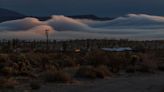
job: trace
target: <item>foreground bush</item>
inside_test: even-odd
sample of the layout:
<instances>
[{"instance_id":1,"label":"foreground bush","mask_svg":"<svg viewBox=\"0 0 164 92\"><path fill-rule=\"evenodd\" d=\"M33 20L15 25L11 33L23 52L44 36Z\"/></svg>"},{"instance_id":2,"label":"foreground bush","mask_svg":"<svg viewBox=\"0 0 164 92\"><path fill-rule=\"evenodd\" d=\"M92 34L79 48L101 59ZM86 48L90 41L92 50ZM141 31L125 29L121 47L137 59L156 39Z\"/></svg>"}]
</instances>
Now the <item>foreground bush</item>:
<instances>
[{"instance_id":1,"label":"foreground bush","mask_svg":"<svg viewBox=\"0 0 164 92\"><path fill-rule=\"evenodd\" d=\"M139 69L137 69L137 71L144 72L148 72L152 73L156 71L158 68L157 62L158 64L158 62L155 58L153 54L144 54L140 57L142 57L141 64Z\"/></svg>"},{"instance_id":2,"label":"foreground bush","mask_svg":"<svg viewBox=\"0 0 164 92\"><path fill-rule=\"evenodd\" d=\"M97 77L96 72L96 70L91 66L87 66L83 67L80 67L78 71L76 72L75 77L79 77L90 78L95 79Z\"/></svg>"},{"instance_id":3,"label":"foreground bush","mask_svg":"<svg viewBox=\"0 0 164 92\"><path fill-rule=\"evenodd\" d=\"M64 83L68 83L72 82L72 79L70 75L62 71L56 71L54 72L47 72L44 76L46 82L51 82Z\"/></svg>"},{"instance_id":4,"label":"foreground bush","mask_svg":"<svg viewBox=\"0 0 164 92\"><path fill-rule=\"evenodd\" d=\"M38 82L31 82L30 84L30 88L33 90L37 90L41 88L41 84Z\"/></svg>"},{"instance_id":5,"label":"foreground bush","mask_svg":"<svg viewBox=\"0 0 164 92\"><path fill-rule=\"evenodd\" d=\"M97 77L102 78L104 78L108 76L112 76L112 74L109 70L107 66L103 65L99 66L96 68Z\"/></svg>"},{"instance_id":6,"label":"foreground bush","mask_svg":"<svg viewBox=\"0 0 164 92\"><path fill-rule=\"evenodd\" d=\"M158 64L158 68L160 71L164 71L164 64L160 64L159 66Z\"/></svg>"},{"instance_id":7,"label":"foreground bush","mask_svg":"<svg viewBox=\"0 0 164 92\"><path fill-rule=\"evenodd\" d=\"M107 65L109 62L108 54L100 50L95 50L97 51L93 51L86 53L86 55L84 57L85 61L81 62L82 65L89 65L96 66L103 65Z\"/></svg>"},{"instance_id":8,"label":"foreground bush","mask_svg":"<svg viewBox=\"0 0 164 92\"><path fill-rule=\"evenodd\" d=\"M0 88L4 88L11 89L15 88L15 87L18 83L18 81L12 78L1 78L0 81Z\"/></svg>"},{"instance_id":9,"label":"foreground bush","mask_svg":"<svg viewBox=\"0 0 164 92\"><path fill-rule=\"evenodd\" d=\"M76 72L75 77L79 77L82 78L80 77L85 78L89 78L93 79L98 78L104 78L108 76L111 76L111 72L109 70L106 66L100 66L96 67L88 66L84 66L86 67L82 67Z\"/></svg>"}]
</instances>

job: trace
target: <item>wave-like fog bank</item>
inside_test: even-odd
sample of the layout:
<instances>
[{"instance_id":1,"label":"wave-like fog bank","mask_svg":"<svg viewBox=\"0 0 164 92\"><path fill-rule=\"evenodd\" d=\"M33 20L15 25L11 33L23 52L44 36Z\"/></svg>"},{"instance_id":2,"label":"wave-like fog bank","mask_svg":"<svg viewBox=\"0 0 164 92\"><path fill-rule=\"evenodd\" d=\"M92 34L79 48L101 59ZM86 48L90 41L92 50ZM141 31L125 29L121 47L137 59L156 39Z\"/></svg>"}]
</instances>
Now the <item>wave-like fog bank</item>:
<instances>
[{"instance_id":1,"label":"wave-like fog bank","mask_svg":"<svg viewBox=\"0 0 164 92\"><path fill-rule=\"evenodd\" d=\"M27 18L16 20L7 21L2 23L0 23L0 38L9 39L15 38L24 39L44 39L45 37L45 30L49 29L50 38L53 39L61 40L72 39L100 39L104 38L113 39L122 39L143 40L160 40L164 39L164 17L159 16L155 16L143 14L128 14L128 15L111 20L107 21L100 21L84 19L73 19L68 17L62 16L54 16L53 15L51 19L45 21L41 21L36 18L27 17Z\"/></svg>"}]
</instances>

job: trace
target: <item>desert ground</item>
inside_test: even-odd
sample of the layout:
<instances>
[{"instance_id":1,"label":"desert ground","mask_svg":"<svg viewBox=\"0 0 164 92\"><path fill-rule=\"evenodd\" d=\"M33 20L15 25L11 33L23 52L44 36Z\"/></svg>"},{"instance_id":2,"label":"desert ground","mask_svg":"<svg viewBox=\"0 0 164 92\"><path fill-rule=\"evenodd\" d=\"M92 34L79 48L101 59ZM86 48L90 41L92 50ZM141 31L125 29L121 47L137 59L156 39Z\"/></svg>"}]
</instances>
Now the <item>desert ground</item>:
<instances>
[{"instance_id":1,"label":"desert ground","mask_svg":"<svg viewBox=\"0 0 164 92\"><path fill-rule=\"evenodd\" d=\"M163 46L163 42L160 41L159 44L154 45L146 44L146 42L141 42L143 48L136 46L136 42L130 42L134 49L129 51L105 51L100 48L95 49L87 51L84 50L80 51L77 49L74 51L69 51L67 46L63 45L64 51L57 52L57 51L53 52L49 52L42 50L26 51L21 51L13 52L12 49L5 48L1 50L0 59L0 92L78 92L137 92L164 92L164 49L160 47ZM150 44L156 44L153 40Z\"/></svg>"},{"instance_id":2,"label":"desert ground","mask_svg":"<svg viewBox=\"0 0 164 92\"><path fill-rule=\"evenodd\" d=\"M121 74L119 77L117 76L111 78L103 79L90 80L88 81L79 82L71 84L53 84L55 83L49 84L50 83L42 85L42 87L38 90L32 90L28 89L24 90L20 89L15 90L15 92L19 92L17 91L24 92L163 92L164 84L164 74L163 72L159 72L155 74L127 74L129 75ZM10 91L13 92L13 91L14 90Z\"/></svg>"}]
</instances>

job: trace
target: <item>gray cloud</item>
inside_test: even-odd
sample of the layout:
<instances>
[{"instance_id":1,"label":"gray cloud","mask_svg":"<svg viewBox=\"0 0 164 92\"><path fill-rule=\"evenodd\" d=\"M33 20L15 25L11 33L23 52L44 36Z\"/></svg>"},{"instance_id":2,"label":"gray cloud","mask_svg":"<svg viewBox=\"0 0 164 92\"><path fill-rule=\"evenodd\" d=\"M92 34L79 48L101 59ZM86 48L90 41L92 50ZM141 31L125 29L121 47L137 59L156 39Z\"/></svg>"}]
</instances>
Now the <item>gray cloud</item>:
<instances>
[{"instance_id":1,"label":"gray cloud","mask_svg":"<svg viewBox=\"0 0 164 92\"><path fill-rule=\"evenodd\" d=\"M1 27L0 28L2 30L13 30L14 31L25 30L32 29L30 28L37 26L45 24L44 23L35 18L27 18L23 19L20 19L16 20L8 21L1 23L0 24Z\"/></svg>"},{"instance_id":2,"label":"gray cloud","mask_svg":"<svg viewBox=\"0 0 164 92\"><path fill-rule=\"evenodd\" d=\"M91 38L91 39L95 38L99 39L106 38L116 38L118 39L123 38L130 39L143 40L148 39L146 40L157 39L164 39L163 34L164 36L164 17L147 15L145 14L129 14L129 15L122 17L117 18L113 20L105 21L99 21L83 19L82 20L69 18L64 16L54 16L50 19L46 21L39 21L38 19L34 18L28 18L10 21L5 21L7 22L0 23L0 37L3 38L10 38L31 39L44 39L45 37L44 31L47 29L50 31L50 38L53 39L63 40L64 39L84 39Z\"/></svg>"},{"instance_id":3,"label":"gray cloud","mask_svg":"<svg viewBox=\"0 0 164 92\"><path fill-rule=\"evenodd\" d=\"M46 25L47 24L51 26L56 30L60 31L64 31L69 30L67 31L72 30L81 31L88 30L91 28L89 26L81 22L74 19L63 16L52 16L52 18L50 20L46 21Z\"/></svg>"}]
</instances>

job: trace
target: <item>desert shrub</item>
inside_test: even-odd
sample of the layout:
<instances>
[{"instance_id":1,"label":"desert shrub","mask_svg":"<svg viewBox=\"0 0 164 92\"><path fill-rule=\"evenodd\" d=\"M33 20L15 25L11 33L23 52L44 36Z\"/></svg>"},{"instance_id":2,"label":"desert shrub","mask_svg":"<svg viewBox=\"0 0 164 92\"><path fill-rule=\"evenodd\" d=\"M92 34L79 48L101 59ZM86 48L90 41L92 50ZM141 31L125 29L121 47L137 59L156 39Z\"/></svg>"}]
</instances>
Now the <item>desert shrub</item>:
<instances>
[{"instance_id":1,"label":"desert shrub","mask_svg":"<svg viewBox=\"0 0 164 92\"><path fill-rule=\"evenodd\" d=\"M38 82L31 82L30 84L30 88L33 90L37 90L41 88L41 84Z\"/></svg>"},{"instance_id":2,"label":"desert shrub","mask_svg":"<svg viewBox=\"0 0 164 92\"><path fill-rule=\"evenodd\" d=\"M102 51L96 50L98 51L89 52L86 54L84 58L86 59L84 63L83 61L84 64L82 65L92 65L97 66L102 65L106 65L109 61L107 54L108 53L106 53Z\"/></svg>"},{"instance_id":3,"label":"desert shrub","mask_svg":"<svg viewBox=\"0 0 164 92\"><path fill-rule=\"evenodd\" d=\"M160 90L160 92L164 92L164 88L163 86Z\"/></svg>"},{"instance_id":4,"label":"desert shrub","mask_svg":"<svg viewBox=\"0 0 164 92\"><path fill-rule=\"evenodd\" d=\"M147 53L144 54L140 57L142 57L141 63L143 63L139 66L142 66L138 69L137 70L141 72L156 72L154 71L158 69L157 62L157 61L154 56L155 55L149 54L145 54Z\"/></svg>"},{"instance_id":5,"label":"desert shrub","mask_svg":"<svg viewBox=\"0 0 164 92\"><path fill-rule=\"evenodd\" d=\"M95 79L97 77L96 73L97 75L96 70L96 69L91 66L82 66L84 67L80 67L78 71L76 72L75 77L79 77L88 78Z\"/></svg>"},{"instance_id":6,"label":"desert shrub","mask_svg":"<svg viewBox=\"0 0 164 92\"><path fill-rule=\"evenodd\" d=\"M8 54L8 57L4 57L7 61L3 63L1 63L2 65L0 69L0 71L3 75L7 75L8 77L8 75L13 76L27 76L34 77L32 73L34 69L31 65L31 62L29 61L27 56L25 55L27 54L16 54L18 55L12 54Z\"/></svg>"},{"instance_id":7,"label":"desert shrub","mask_svg":"<svg viewBox=\"0 0 164 92\"><path fill-rule=\"evenodd\" d=\"M15 74L16 71L15 71L13 67L6 66L1 69L1 73L5 75L11 75Z\"/></svg>"},{"instance_id":8,"label":"desert shrub","mask_svg":"<svg viewBox=\"0 0 164 92\"><path fill-rule=\"evenodd\" d=\"M160 64L159 63L158 68L160 71L164 71L164 64Z\"/></svg>"},{"instance_id":9,"label":"desert shrub","mask_svg":"<svg viewBox=\"0 0 164 92\"><path fill-rule=\"evenodd\" d=\"M78 71L76 72L75 77L90 78L91 79L100 78L104 78L108 76L111 76L111 73L107 67L103 65L95 67L89 66L80 67Z\"/></svg>"},{"instance_id":10,"label":"desert shrub","mask_svg":"<svg viewBox=\"0 0 164 92\"><path fill-rule=\"evenodd\" d=\"M33 67L39 67L39 63L41 63L42 59L41 57L43 56L39 53L27 53L26 56L30 62Z\"/></svg>"},{"instance_id":11,"label":"desert shrub","mask_svg":"<svg viewBox=\"0 0 164 92\"><path fill-rule=\"evenodd\" d=\"M142 54L144 53L140 53L137 55L131 55L131 57L130 62L129 60L126 66L126 70L124 70L128 73L140 72L144 72L151 73L156 72L154 71L158 69L157 63L158 63L154 56L153 55L153 54L146 53Z\"/></svg>"},{"instance_id":12,"label":"desert shrub","mask_svg":"<svg viewBox=\"0 0 164 92\"><path fill-rule=\"evenodd\" d=\"M130 66L126 67L126 71L125 69L126 73L135 73L136 71L135 67L133 66Z\"/></svg>"},{"instance_id":13,"label":"desert shrub","mask_svg":"<svg viewBox=\"0 0 164 92\"><path fill-rule=\"evenodd\" d=\"M17 58L18 54L14 54L10 53L12 54L8 54L9 59L13 61L13 62L17 62Z\"/></svg>"},{"instance_id":14,"label":"desert shrub","mask_svg":"<svg viewBox=\"0 0 164 92\"><path fill-rule=\"evenodd\" d=\"M124 70L128 73L135 73L136 71L137 70L143 68L141 66L140 57L137 55L130 55L129 60L128 62L127 60L126 70Z\"/></svg>"},{"instance_id":15,"label":"desert shrub","mask_svg":"<svg viewBox=\"0 0 164 92\"><path fill-rule=\"evenodd\" d=\"M77 65L75 59L72 57L65 57L64 60L66 64L65 63L65 67L75 67Z\"/></svg>"},{"instance_id":16,"label":"desert shrub","mask_svg":"<svg viewBox=\"0 0 164 92\"><path fill-rule=\"evenodd\" d=\"M0 81L0 88L4 88L11 89L15 87L17 84L18 86L18 81L12 78L1 78Z\"/></svg>"},{"instance_id":17,"label":"desert shrub","mask_svg":"<svg viewBox=\"0 0 164 92\"><path fill-rule=\"evenodd\" d=\"M5 66L10 64L11 62L11 60L10 60L8 55L6 54L0 54L0 70L4 68Z\"/></svg>"},{"instance_id":18,"label":"desert shrub","mask_svg":"<svg viewBox=\"0 0 164 92\"><path fill-rule=\"evenodd\" d=\"M61 71L47 72L44 76L46 82L51 82L64 83L70 83L72 80L71 76L65 72L64 72L60 70Z\"/></svg>"},{"instance_id":19,"label":"desert shrub","mask_svg":"<svg viewBox=\"0 0 164 92\"><path fill-rule=\"evenodd\" d=\"M140 57L137 55L131 55L130 59L129 64L134 66L140 62Z\"/></svg>"},{"instance_id":20,"label":"desert shrub","mask_svg":"<svg viewBox=\"0 0 164 92\"><path fill-rule=\"evenodd\" d=\"M55 62L62 68L67 67L75 67L77 65L75 61L73 59L67 58L62 59Z\"/></svg>"},{"instance_id":21,"label":"desert shrub","mask_svg":"<svg viewBox=\"0 0 164 92\"><path fill-rule=\"evenodd\" d=\"M8 62L9 59L7 54L0 54L0 60L1 64L3 62Z\"/></svg>"},{"instance_id":22,"label":"desert shrub","mask_svg":"<svg viewBox=\"0 0 164 92\"><path fill-rule=\"evenodd\" d=\"M136 71L146 73L154 73L157 69L157 68L153 66L153 67L146 64L147 65L144 64L139 67L141 68L137 68Z\"/></svg>"},{"instance_id":23,"label":"desert shrub","mask_svg":"<svg viewBox=\"0 0 164 92\"><path fill-rule=\"evenodd\" d=\"M128 65L129 67L130 58L131 60L131 55L129 53L125 52L110 52L112 53L108 53L108 57L110 60L108 61L111 61L107 63L107 64L112 72L117 73L121 70L127 69L126 68Z\"/></svg>"},{"instance_id":24,"label":"desert shrub","mask_svg":"<svg viewBox=\"0 0 164 92\"><path fill-rule=\"evenodd\" d=\"M58 65L50 64L46 64L45 67L46 70L43 71L51 71L49 72L54 71L60 70L59 66Z\"/></svg>"},{"instance_id":25,"label":"desert shrub","mask_svg":"<svg viewBox=\"0 0 164 92\"><path fill-rule=\"evenodd\" d=\"M103 65L96 67L97 77L102 78L104 78L108 76L111 76L112 74L109 70L107 66Z\"/></svg>"}]
</instances>

